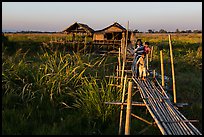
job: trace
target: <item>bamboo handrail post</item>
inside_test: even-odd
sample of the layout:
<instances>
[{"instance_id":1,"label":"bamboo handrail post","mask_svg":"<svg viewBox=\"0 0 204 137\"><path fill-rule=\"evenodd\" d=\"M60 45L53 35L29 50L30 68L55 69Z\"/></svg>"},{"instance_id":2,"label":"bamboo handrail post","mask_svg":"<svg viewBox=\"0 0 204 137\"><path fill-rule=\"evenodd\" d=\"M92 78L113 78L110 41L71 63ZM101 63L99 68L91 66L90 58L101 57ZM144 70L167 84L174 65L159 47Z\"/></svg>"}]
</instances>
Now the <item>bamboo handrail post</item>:
<instances>
[{"instance_id":1,"label":"bamboo handrail post","mask_svg":"<svg viewBox=\"0 0 204 137\"><path fill-rule=\"evenodd\" d=\"M128 94L127 103L126 116L125 131L125 135L130 135L130 131L131 117L131 113L132 105L131 107L132 103L132 81L129 81L128 84Z\"/></svg>"},{"instance_id":2,"label":"bamboo handrail post","mask_svg":"<svg viewBox=\"0 0 204 137\"><path fill-rule=\"evenodd\" d=\"M170 53L171 62L172 74L173 88L173 93L174 103L178 102L176 100L176 94L175 81L174 67L173 59L172 46L171 41L171 37L169 33L169 39Z\"/></svg>"},{"instance_id":3,"label":"bamboo handrail post","mask_svg":"<svg viewBox=\"0 0 204 137\"><path fill-rule=\"evenodd\" d=\"M149 59L148 61L149 57L147 53L146 55L146 67L148 71L149 69L149 61L148 63Z\"/></svg>"},{"instance_id":4,"label":"bamboo handrail post","mask_svg":"<svg viewBox=\"0 0 204 137\"><path fill-rule=\"evenodd\" d=\"M122 85L124 74L124 70L125 66L126 54L127 50L126 52L127 48L127 46L128 34L129 22L128 20L127 29L127 31L126 35L127 33L126 37L125 41L126 39L126 44L124 44L123 49L123 64L122 68L121 81L121 87Z\"/></svg>"},{"instance_id":5,"label":"bamboo handrail post","mask_svg":"<svg viewBox=\"0 0 204 137\"><path fill-rule=\"evenodd\" d=\"M122 102L120 114L119 128L119 135L121 135L122 129L122 122L123 110L124 106L123 106L125 95L125 91L126 85L125 87L126 84L127 76L126 74L124 81L123 91L122 96Z\"/></svg>"},{"instance_id":6,"label":"bamboo handrail post","mask_svg":"<svg viewBox=\"0 0 204 137\"><path fill-rule=\"evenodd\" d=\"M121 48L119 48L119 56L118 60L119 64L119 78L121 75Z\"/></svg>"},{"instance_id":7,"label":"bamboo handrail post","mask_svg":"<svg viewBox=\"0 0 204 137\"><path fill-rule=\"evenodd\" d=\"M153 73L153 78L155 78L156 77L155 70L154 68Z\"/></svg>"},{"instance_id":8,"label":"bamboo handrail post","mask_svg":"<svg viewBox=\"0 0 204 137\"><path fill-rule=\"evenodd\" d=\"M150 62L154 61L153 60L153 47L152 45L151 49Z\"/></svg>"},{"instance_id":9,"label":"bamboo handrail post","mask_svg":"<svg viewBox=\"0 0 204 137\"><path fill-rule=\"evenodd\" d=\"M119 77L119 71L117 71L118 69L118 65L117 65L116 72L116 76ZM116 84L118 85L118 77L116 80Z\"/></svg>"},{"instance_id":10,"label":"bamboo handrail post","mask_svg":"<svg viewBox=\"0 0 204 137\"><path fill-rule=\"evenodd\" d=\"M160 59L161 67L161 71L162 83L162 87L164 87L164 71L163 58L163 53L161 49L160 52Z\"/></svg>"}]
</instances>

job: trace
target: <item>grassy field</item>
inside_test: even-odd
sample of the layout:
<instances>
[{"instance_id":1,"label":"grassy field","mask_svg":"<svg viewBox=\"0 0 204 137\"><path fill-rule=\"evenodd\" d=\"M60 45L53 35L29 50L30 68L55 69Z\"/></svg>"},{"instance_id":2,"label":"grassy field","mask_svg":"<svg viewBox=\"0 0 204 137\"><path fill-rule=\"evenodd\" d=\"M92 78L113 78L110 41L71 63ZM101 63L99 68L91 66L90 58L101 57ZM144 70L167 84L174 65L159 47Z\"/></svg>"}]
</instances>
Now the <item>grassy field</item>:
<instances>
[{"instance_id":1,"label":"grassy field","mask_svg":"<svg viewBox=\"0 0 204 137\"><path fill-rule=\"evenodd\" d=\"M50 45L52 50L43 46L42 42L48 42L52 39L65 40L66 36L63 34L5 34L6 38L3 39L2 48L2 134L7 135L26 134L41 135L53 135L57 134L64 135L101 135L105 134L118 135L119 112L120 110L118 106L104 104L105 101L121 101L121 92L119 92L109 84L115 83L115 79L103 77L106 75L114 75L116 67L112 63L117 62L117 56L101 56L90 53L82 53L68 52L67 50L55 49ZM191 105L178 109L189 119L198 119L199 123L192 123L202 132L202 34L172 34L172 40L174 59L177 96L177 102L184 103L188 103ZM135 36L151 43L150 46L154 46L154 55L153 62L150 63L150 67L160 73L160 62L158 46L163 46L164 58L165 75L171 78L171 71L168 42L168 34L139 34ZM157 127L151 127L147 130L143 132L139 132L147 126L147 124L133 118L132 123L131 134L137 134L148 135L152 134L156 135L161 134ZM145 114L145 109L133 110L139 115ZM152 117L148 114L144 116L151 121ZM167 85L172 86L171 81Z\"/></svg>"}]
</instances>

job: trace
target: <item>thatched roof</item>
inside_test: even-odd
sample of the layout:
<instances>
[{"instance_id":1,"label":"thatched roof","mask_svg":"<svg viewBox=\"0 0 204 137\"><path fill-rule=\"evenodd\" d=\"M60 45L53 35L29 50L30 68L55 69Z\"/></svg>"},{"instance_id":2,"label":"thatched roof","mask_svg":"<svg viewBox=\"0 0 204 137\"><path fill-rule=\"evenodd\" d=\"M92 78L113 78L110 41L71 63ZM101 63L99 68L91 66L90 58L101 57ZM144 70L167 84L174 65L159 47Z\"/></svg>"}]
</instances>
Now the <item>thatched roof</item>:
<instances>
[{"instance_id":1,"label":"thatched roof","mask_svg":"<svg viewBox=\"0 0 204 137\"><path fill-rule=\"evenodd\" d=\"M114 26L115 27L119 28L120 29L122 30L120 31L126 31L126 30L123 26L116 22L111 25L101 30L94 31L97 33L98 31L100 33Z\"/></svg>"},{"instance_id":2,"label":"thatched roof","mask_svg":"<svg viewBox=\"0 0 204 137\"><path fill-rule=\"evenodd\" d=\"M64 30L62 31L65 32L69 32L74 29L78 27L82 27L85 31L90 33L94 33L94 30L88 26L88 25L76 22Z\"/></svg>"}]
</instances>

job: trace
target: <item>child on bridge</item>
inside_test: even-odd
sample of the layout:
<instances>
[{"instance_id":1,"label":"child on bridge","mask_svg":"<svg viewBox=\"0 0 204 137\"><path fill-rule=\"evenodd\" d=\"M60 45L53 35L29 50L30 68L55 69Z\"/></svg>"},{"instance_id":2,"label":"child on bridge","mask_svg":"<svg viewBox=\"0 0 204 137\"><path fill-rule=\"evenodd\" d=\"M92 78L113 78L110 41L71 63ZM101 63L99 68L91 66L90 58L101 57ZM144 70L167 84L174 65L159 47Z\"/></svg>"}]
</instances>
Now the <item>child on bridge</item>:
<instances>
[{"instance_id":1,"label":"child on bridge","mask_svg":"<svg viewBox=\"0 0 204 137\"><path fill-rule=\"evenodd\" d=\"M144 57L145 59L145 53L143 53L139 58L136 64L137 65L139 66L139 79L144 80L146 80L146 72L145 61Z\"/></svg>"}]
</instances>

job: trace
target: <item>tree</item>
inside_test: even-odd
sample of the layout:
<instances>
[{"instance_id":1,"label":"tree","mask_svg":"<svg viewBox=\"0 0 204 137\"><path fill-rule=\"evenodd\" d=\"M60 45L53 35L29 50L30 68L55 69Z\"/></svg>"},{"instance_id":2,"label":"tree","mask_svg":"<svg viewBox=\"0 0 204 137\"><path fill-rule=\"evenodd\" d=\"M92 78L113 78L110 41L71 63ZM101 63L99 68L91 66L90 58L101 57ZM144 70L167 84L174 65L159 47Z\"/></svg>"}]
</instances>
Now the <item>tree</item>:
<instances>
[{"instance_id":1,"label":"tree","mask_svg":"<svg viewBox=\"0 0 204 137\"><path fill-rule=\"evenodd\" d=\"M202 31L200 30L193 30L193 33L202 33Z\"/></svg>"},{"instance_id":2,"label":"tree","mask_svg":"<svg viewBox=\"0 0 204 137\"><path fill-rule=\"evenodd\" d=\"M148 29L148 33L153 33L155 32L151 29Z\"/></svg>"},{"instance_id":3,"label":"tree","mask_svg":"<svg viewBox=\"0 0 204 137\"><path fill-rule=\"evenodd\" d=\"M186 30L186 33L192 33L192 31L190 30Z\"/></svg>"},{"instance_id":4,"label":"tree","mask_svg":"<svg viewBox=\"0 0 204 137\"><path fill-rule=\"evenodd\" d=\"M163 29L161 29L160 28L159 33L167 33L167 31Z\"/></svg>"},{"instance_id":5,"label":"tree","mask_svg":"<svg viewBox=\"0 0 204 137\"><path fill-rule=\"evenodd\" d=\"M139 31L140 30L136 29L132 32L137 33L139 33Z\"/></svg>"},{"instance_id":6,"label":"tree","mask_svg":"<svg viewBox=\"0 0 204 137\"><path fill-rule=\"evenodd\" d=\"M180 33L179 29L177 28L175 32L176 33Z\"/></svg>"}]
</instances>

